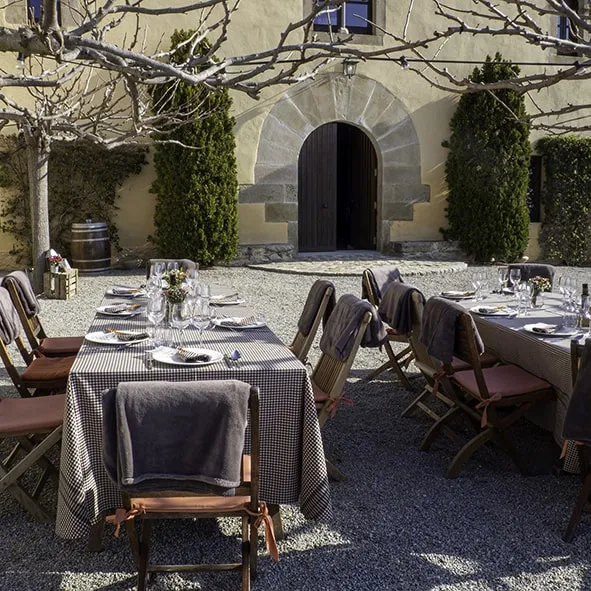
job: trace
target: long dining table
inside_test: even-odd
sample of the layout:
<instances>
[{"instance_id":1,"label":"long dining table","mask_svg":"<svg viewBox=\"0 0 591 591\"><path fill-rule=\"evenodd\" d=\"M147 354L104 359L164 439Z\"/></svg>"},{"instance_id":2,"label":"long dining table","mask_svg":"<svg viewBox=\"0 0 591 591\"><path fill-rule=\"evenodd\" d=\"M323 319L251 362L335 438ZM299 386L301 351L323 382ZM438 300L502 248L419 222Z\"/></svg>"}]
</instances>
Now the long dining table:
<instances>
[{"instance_id":1,"label":"long dining table","mask_svg":"<svg viewBox=\"0 0 591 591\"><path fill-rule=\"evenodd\" d=\"M272 504L298 504L303 515L309 519L328 519L331 515L331 505L324 453L311 384L306 368L268 327L245 330L219 327L203 332L203 347L225 354L237 350L242 354L239 364L220 362L197 367L190 365L168 365L155 361L150 365L145 352L151 347L148 341L128 346L97 344L85 341L72 367L67 390L61 457L56 529L57 535L67 538L82 538L88 536L93 525L100 521L105 514L121 505L121 494L105 472L102 459L102 415L101 392L127 381L176 381L237 379L259 387L261 399L261 499ZM127 318L104 316L97 313L88 333L110 329L146 331L147 317L143 313ZM185 332L188 346L197 346L198 331L190 326ZM229 315L248 315L247 308L224 308ZM103 303L112 303L115 299L106 297Z\"/></svg>"},{"instance_id":2,"label":"long dining table","mask_svg":"<svg viewBox=\"0 0 591 591\"><path fill-rule=\"evenodd\" d=\"M539 403L528 413L528 418L540 426L552 432L555 440L559 445L563 445L562 430L572 390L570 351L570 342L573 337L584 338L582 330L571 336L561 337L533 333L523 328L530 324L543 323L560 327L563 322L563 311L561 295L553 293L543 293L544 303L542 308L528 310L527 314L505 316L501 315L484 315L477 312L478 307L494 308L501 307L498 312L503 313L515 306L514 296L510 295L493 294L483 301L465 300L458 302L471 311L479 332L487 349L492 351L503 361L515 364L550 383L556 390L557 396L555 401Z\"/></svg>"}]
</instances>

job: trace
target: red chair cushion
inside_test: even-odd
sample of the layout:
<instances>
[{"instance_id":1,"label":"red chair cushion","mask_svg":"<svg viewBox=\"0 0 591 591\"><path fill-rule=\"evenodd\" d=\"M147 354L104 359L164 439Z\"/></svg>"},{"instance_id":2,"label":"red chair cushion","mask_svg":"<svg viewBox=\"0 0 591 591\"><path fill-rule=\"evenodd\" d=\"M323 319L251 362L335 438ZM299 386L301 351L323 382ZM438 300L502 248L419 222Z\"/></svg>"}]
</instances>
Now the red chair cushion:
<instances>
[{"instance_id":1,"label":"red chair cushion","mask_svg":"<svg viewBox=\"0 0 591 591\"><path fill-rule=\"evenodd\" d=\"M501 398L520 395L553 388L549 383L515 365L499 365L499 366L483 369L483 375L491 398L494 397ZM474 371L467 370L458 372L453 375L453 379L464 389L473 394L478 398L482 398L479 392Z\"/></svg>"},{"instance_id":2,"label":"red chair cushion","mask_svg":"<svg viewBox=\"0 0 591 591\"><path fill-rule=\"evenodd\" d=\"M72 356L70 357L53 358L45 357L35 358L29 366L24 370L20 376L21 380L26 387L51 389L62 388L65 392L68 376L71 368L76 358Z\"/></svg>"},{"instance_id":3,"label":"red chair cushion","mask_svg":"<svg viewBox=\"0 0 591 591\"><path fill-rule=\"evenodd\" d=\"M0 433L5 435L25 433L29 434L51 430L59 426L63 422L65 395L56 395L33 398L6 398L0 400Z\"/></svg>"},{"instance_id":4,"label":"red chair cushion","mask_svg":"<svg viewBox=\"0 0 591 591\"><path fill-rule=\"evenodd\" d=\"M50 337L41 340L37 351L41 354L48 357L64 357L76 355L81 347L85 337Z\"/></svg>"}]
</instances>

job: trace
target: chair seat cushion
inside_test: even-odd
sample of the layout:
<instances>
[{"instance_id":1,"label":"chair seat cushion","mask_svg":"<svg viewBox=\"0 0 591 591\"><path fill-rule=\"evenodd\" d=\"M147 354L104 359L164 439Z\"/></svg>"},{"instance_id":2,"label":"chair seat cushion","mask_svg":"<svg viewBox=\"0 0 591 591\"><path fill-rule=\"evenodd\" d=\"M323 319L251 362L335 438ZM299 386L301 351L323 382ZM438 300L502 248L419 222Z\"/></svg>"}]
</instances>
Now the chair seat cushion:
<instances>
[{"instance_id":1,"label":"chair seat cushion","mask_svg":"<svg viewBox=\"0 0 591 591\"><path fill-rule=\"evenodd\" d=\"M500 362L500 361L496 356L486 351L480 356L480 362L482 367L488 367ZM460 359L454 356L451 364L454 372L457 372L470 369L471 365L467 362Z\"/></svg>"},{"instance_id":2,"label":"chair seat cushion","mask_svg":"<svg viewBox=\"0 0 591 591\"><path fill-rule=\"evenodd\" d=\"M85 337L51 337L42 339L37 349L38 352L43 355L49 357L63 357L76 355L81 347Z\"/></svg>"},{"instance_id":3,"label":"chair seat cushion","mask_svg":"<svg viewBox=\"0 0 591 591\"><path fill-rule=\"evenodd\" d=\"M69 373L75 359L74 355L70 357L53 358L45 357L35 358L27 368L20 375L22 381L26 387L50 389L62 388L65 390Z\"/></svg>"},{"instance_id":4,"label":"chair seat cushion","mask_svg":"<svg viewBox=\"0 0 591 591\"><path fill-rule=\"evenodd\" d=\"M544 380L530 373L515 365L499 365L499 366L483 369L483 375L491 398L502 398L527 394L552 389L552 386ZM477 398L481 398L476 380L475 373L470 370L456 372L453 376L453 380L459 384L462 388L476 396Z\"/></svg>"},{"instance_id":5,"label":"chair seat cushion","mask_svg":"<svg viewBox=\"0 0 591 591\"><path fill-rule=\"evenodd\" d=\"M233 496L225 497L214 495L210 496L178 497L134 497L130 498L132 509L140 509L148 513L189 513L229 511L239 511L245 504L250 502L250 496Z\"/></svg>"},{"instance_id":6,"label":"chair seat cushion","mask_svg":"<svg viewBox=\"0 0 591 591\"><path fill-rule=\"evenodd\" d=\"M0 400L0 435L29 434L51 430L62 424L64 415L65 395L55 395L32 398L5 398Z\"/></svg>"}]
</instances>

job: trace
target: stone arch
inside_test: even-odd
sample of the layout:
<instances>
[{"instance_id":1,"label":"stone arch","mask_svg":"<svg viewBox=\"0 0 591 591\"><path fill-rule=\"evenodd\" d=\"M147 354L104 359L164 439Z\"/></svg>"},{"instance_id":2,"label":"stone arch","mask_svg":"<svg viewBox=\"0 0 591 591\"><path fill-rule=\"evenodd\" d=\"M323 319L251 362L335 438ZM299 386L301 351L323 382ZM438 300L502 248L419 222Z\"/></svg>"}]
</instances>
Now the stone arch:
<instances>
[{"instance_id":1,"label":"stone arch","mask_svg":"<svg viewBox=\"0 0 591 591\"><path fill-rule=\"evenodd\" d=\"M303 142L313 130L326 123L340 121L359 126L372 140L378 157L378 247L383 251L390 241L390 227L395 220L412 220L414 203L429 201L429 187L421 184L420 150L418 137L412 120L400 100L376 80L357 75L350 79L339 73L330 73L319 78L290 88L272 108L265 120L261 129L254 174L255 185L241 187L240 202L265 203L265 220L271 222L288 222L288 241L297 247L298 158Z\"/></svg>"}]
</instances>

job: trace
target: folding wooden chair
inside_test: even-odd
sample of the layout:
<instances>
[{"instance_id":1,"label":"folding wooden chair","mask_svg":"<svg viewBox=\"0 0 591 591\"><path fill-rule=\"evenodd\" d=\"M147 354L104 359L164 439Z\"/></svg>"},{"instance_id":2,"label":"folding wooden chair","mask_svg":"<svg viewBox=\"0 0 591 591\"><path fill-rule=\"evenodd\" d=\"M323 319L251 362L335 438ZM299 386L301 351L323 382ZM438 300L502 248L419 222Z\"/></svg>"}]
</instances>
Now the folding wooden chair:
<instances>
[{"instance_id":1,"label":"folding wooden chair","mask_svg":"<svg viewBox=\"0 0 591 591\"><path fill-rule=\"evenodd\" d=\"M469 364L471 369L455 372L450 364L444 364L445 377L441 378L447 380L450 387L445 391L451 394L454 406L433 425L425 437L421 449L427 450L439 432L457 414L463 412L475 426L480 424L480 428L475 436L466 443L450 462L446 474L447 479L457 477L465 464L477 450L490 441L497 443L511 458L523 474L528 473L506 431L537 402L543 400L551 400L555 398L555 392L550 384L515 365L499 365L487 368L482 367L476 341L476 330L473 320L467 311L457 318L454 351L454 356Z\"/></svg>"},{"instance_id":2,"label":"folding wooden chair","mask_svg":"<svg viewBox=\"0 0 591 591\"><path fill-rule=\"evenodd\" d=\"M138 591L146 589L146 574L157 572L191 572L207 570L221 571L240 570L242 575L242 590L250 590L250 577L256 575L258 552L258 526L265 524L267 545L273 558L278 559L271 519L264 504L259 499L260 422L259 417L259 390L241 382L200 382L195 388L210 389L210 398L214 398L216 393L211 387L216 384L222 388L235 383L241 396L233 396L232 405L241 405L243 400L242 393L248 394L247 403L250 414L250 454L237 458L239 465L236 469L242 480L232 496L221 496L215 492L195 492L195 482L191 475L181 480L179 488L171 491L156 485L151 493L150 486L143 486L141 492L133 493L119 481L125 509L118 510L114 518L106 519L119 524L124 522L129 536L132 553L138 569ZM182 519L211 518L232 517L241 519L242 527L241 562L217 564L154 565L149 563L153 519ZM212 428L202 410L197 394L195 399L196 411L192 416L195 422L195 430ZM108 416L104 419L113 423L110 428L116 430L120 443L122 435L117 428L119 415L112 415L110 420ZM141 536L138 537L134 521L141 522ZM224 406L224 416L231 420L231 411ZM144 408L145 412L162 412L160 408ZM222 446L228 445L227 439L219 438L217 443ZM149 382L141 386L149 386Z\"/></svg>"},{"instance_id":3,"label":"folding wooden chair","mask_svg":"<svg viewBox=\"0 0 591 591\"><path fill-rule=\"evenodd\" d=\"M11 398L0 399L0 447L5 442L14 442L15 446L7 456L0 460L0 493L8 492L36 519L42 521L52 521L54 517L53 511L42 506L38 500L45 484L50 478L57 482L59 471L45 455L50 449L61 441L65 396L57 395L55 396L31 399ZM31 493L26 489L22 478L34 465L41 469L41 473Z\"/></svg>"},{"instance_id":4,"label":"folding wooden chair","mask_svg":"<svg viewBox=\"0 0 591 591\"><path fill-rule=\"evenodd\" d=\"M335 298L335 288L332 282L325 280L317 280L310 290L301 315L298 321L298 330L289 348L302 363L306 363L308 354L313 342L321 322L327 312L329 306L329 302Z\"/></svg>"},{"instance_id":5,"label":"folding wooden chair","mask_svg":"<svg viewBox=\"0 0 591 591\"><path fill-rule=\"evenodd\" d=\"M84 337L48 337L42 325L39 315L40 306L35 297L30 281L23 271L15 271L5 276L2 281L2 286L8 290L10 297L17 312L26 336L32 350L40 356L53 357L65 357L77 354L84 341Z\"/></svg>"},{"instance_id":6,"label":"folding wooden chair","mask_svg":"<svg viewBox=\"0 0 591 591\"><path fill-rule=\"evenodd\" d=\"M389 360L384 363L368 375L365 380L369 382L385 371L391 370L396 374L406 389L413 393L413 388L403 370L403 367L407 368L413 358L413 353L407 337L401 335L397 335L391 327L388 327L388 340L383 345ZM377 308L379 305L381 297L375 290L375 282L372 278L372 272L369 268L363 272L362 279L362 292L366 295L369 302ZM408 345L398 353L394 352L391 343L399 343Z\"/></svg>"},{"instance_id":7,"label":"folding wooden chair","mask_svg":"<svg viewBox=\"0 0 591 591\"><path fill-rule=\"evenodd\" d=\"M19 333L18 317L7 290L0 286L0 357L12 381L21 397L26 398L43 394L51 394L65 391L70 370L76 357L37 357L27 349ZM7 347L14 342L27 366L21 373L15 366Z\"/></svg>"},{"instance_id":8,"label":"folding wooden chair","mask_svg":"<svg viewBox=\"0 0 591 591\"><path fill-rule=\"evenodd\" d=\"M188 259L168 259L157 258L153 259L149 259L146 265L146 279L149 279L150 275L151 267L153 263L161 262L166 264L175 262L178 263L179 268L186 272L190 270L198 269L198 265L194 262Z\"/></svg>"},{"instance_id":9,"label":"folding wooden chair","mask_svg":"<svg viewBox=\"0 0 591 591\"><path fill-rule=\"evenodd\" d=\"M324 337L327 331L331 331L331 325L337 317L339 309L343 304L342 297L337 303L334 311L327 323L320 345L322 353L314 368L311 379L318 415L319 426L322 428L330 418L334 417L340 403L345 400L343 389L356 355L372 317L371 311L366 311L359 319L359 323L351 335L352 342L348 355L343 359L339 359L328 353ZM344 475L327 459L327 468L330 477L336 480L344 480Z\"/></svg>"},{"instance_id":10,"label":"folding wooden chair","mask_svg":"<svg viewBox=\"0 0 591 591\"><path fill-rule=\"evenodd\" d=\"M420 410L433 420L438 421L442 416L427 402L434 397L443 403L448 409L453 407L454 403L445 390L448 385L445 380L440 381L443 369L442 364L431 356L419 339L421 328L424 304L419 294L414 293L412 297L412 308L413 328L409 339L414 355L414 363L424 377L426 384L422 391L405 409L401 414L402 417L408 416L416 409ZM498 358L492 354L485 351L479 358L482 367L489 367L499 363ZM455 357L450 364L454 372L470 369L469 364ZM444 432L453 439L458 439L452 431L445 427Z\"/></svg>"},{"instance_id":11,"label":"folding wooden chair","mask_svg":"<svg viewBox=\"0 0 591 591\"><path fill-rule=\"evenodd\" d=\"M575 530L581 520L583 512L591 512L591 444L577 440L576 444L579 463L581 468L582 484L567 527L562 539L569 544L574 538ZM571 340L571 371L573 386L575 386L579 372L580 363L586 347L575 340ZM591 362L589 358L586 363ZM589 402L591 406L591 399Z\"/></svg>"}]
</instances>

